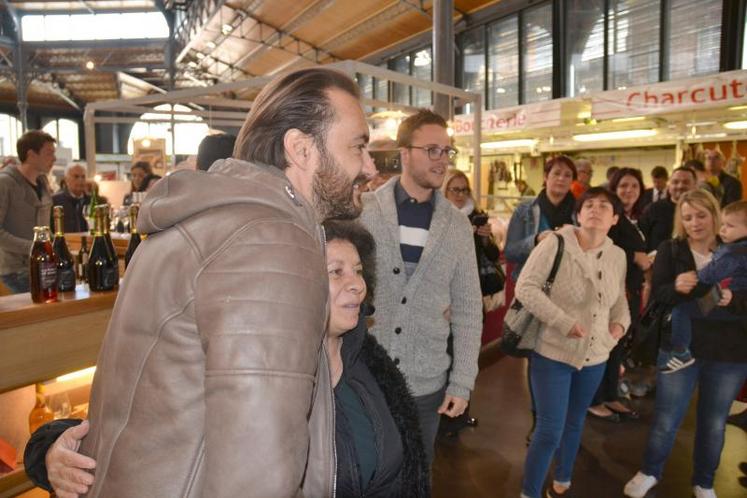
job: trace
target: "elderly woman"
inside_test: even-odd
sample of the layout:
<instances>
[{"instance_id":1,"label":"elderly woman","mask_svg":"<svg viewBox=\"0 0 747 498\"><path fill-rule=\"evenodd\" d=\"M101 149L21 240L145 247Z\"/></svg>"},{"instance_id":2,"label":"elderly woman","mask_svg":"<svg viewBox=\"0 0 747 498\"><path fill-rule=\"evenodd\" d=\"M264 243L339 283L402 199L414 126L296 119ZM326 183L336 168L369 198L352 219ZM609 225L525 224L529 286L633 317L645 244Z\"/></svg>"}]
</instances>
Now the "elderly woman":
<instances>
[{"instance_id":1,"label":"elderly woman","mask_svg":"<svg viewBox=\"0 0 747 498\"><path fill-rule=\"evenodd\" d=\"M372 236L355 222L329 221L325 223L327 245L330 315L325 343L334 390L335 402L336 490L340 497L425 497L429 495L429 480L414 401L406 385L404 378L386 352L367 331L366 315L373 290L375 244ZM65 428L80 421L56 421L39 429L33 436L27 447L25 458L26 469L34 482L46 489L54 488L59 498L72 498L85 493L95 477L83 469L92 469L95 461L76 453L79 441L87 431L87 424L73 427L59 437ZM247 448L247 451L261 451L261 448Z\"/></svg>"},{"instance_id":2,"label":"elderly woman","mask_svg":"<svg viewBox=\"0 0 747 498\"><path fill-rule=\"evenodd\" d=\"M713 488L714 478L724 443L725 426L731 405L747 377L747 319L740 322L693 319L691 349L695 361L692 366L669 374L658 373L656 383L655 418L650 432L641 470L623 487L625 495L632 498L643 498L662 477L664 466L674 444L675 437L697 388L699 393L697 400L697 423L695 432L693 490L695 498L717 498ZM695 272L708 264L717 245L717 234L719 230L719 203L710 193L700 189L681 194L675 212L675 239L660 244L653 266L652 287L654 291L652 298L670 307L696 298L708 292L710 286L699 283ZM662 349L668 349L669 339L666 335L662 339Z\"/></svg>"},{"instance_id":3,"label":"elderly woman","mask_svg":"<svg viewBox=\"0 0 747 498\"><path fill-rule=\"evenodd\" d=\"M531 382L537 411L537 426L526 457L522 487L522 498L541 498L543 485L554 455L556 459L555 478L545 494L550 498L569 496L573 467L578 450L586 414L603 375L609 353L624 334L629 324L629 313L625 295L625 253L606 236L621 214L617 209L615 196L603 188L594 186L579 197L576 211L579 227L567 226L557 231L556 236L546 237L529 256L516 286L516 296L541 324L539 336L530 361ZM561 260L552 290L548 296L543 290L560 243L560 236L564 242Z\"/></svg>"}]
</instances>

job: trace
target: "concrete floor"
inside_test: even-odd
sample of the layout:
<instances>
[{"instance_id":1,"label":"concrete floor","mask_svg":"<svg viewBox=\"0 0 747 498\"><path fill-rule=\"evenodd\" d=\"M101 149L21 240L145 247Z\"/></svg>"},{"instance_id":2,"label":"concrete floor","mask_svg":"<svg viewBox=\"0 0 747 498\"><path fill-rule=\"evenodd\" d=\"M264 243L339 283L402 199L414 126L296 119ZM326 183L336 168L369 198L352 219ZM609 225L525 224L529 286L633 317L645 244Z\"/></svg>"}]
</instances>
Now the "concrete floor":
<instances>
[{"instance_id":1,"label":"concrete floor","mask_svg":"<svg viewBox=\"0 0 747 498\"><path fill-rule=\"evenodd\" d=\"M452 498L463 497L518 498L526 453L525 438L531 424L524 360L501 358L480 370L471 407L471 415L479 419L479 427L464 429L456 439L441 438L437 444L436 460L434 464L434 498ZM649 427L653 417L653 397L634 401L642 416L640 420L616 424L594 419L587 420L573 478L574 498L621 498L624 483L635 474L641 463ZM695 414L692 406L680 430L661 483L649 493L648 498L690 498L692 494L690 483ZM715 483L715 490L719 498L747 498L747 489L739 485L737 463L747 460L747 432L727 424L726 441Z\"/></svg>"}]
</instances>

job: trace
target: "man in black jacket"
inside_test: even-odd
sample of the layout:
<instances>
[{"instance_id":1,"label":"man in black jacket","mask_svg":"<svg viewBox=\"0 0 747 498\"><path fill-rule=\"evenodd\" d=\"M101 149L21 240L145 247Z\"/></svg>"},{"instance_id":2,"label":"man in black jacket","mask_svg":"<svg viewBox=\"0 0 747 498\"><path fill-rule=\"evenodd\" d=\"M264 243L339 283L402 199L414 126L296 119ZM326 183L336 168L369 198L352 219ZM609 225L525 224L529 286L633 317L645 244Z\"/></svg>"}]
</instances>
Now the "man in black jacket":
<instances>
[{"instance_id":1,"label":"man in black jacket","mask_svg":"<svg viewBox=\"0 0 747 498\"><path fill-rule=\"evenodd\" d=\"M65 187L52 196L53 206L62 206L64 213L64 232L84 232L88 231L88 224L85 218L84 214L86 207L90 202L90 197L86 192L86 169L80 164L73 163L66 167L64 179L65 181ZM50 226L54 226L52 221L50 221Z\"/></svg>"},{"instance_id":2,"label":"man in black jacket","mask_svg":"<svg viewBox=\"0 0 747 498\"><path fill-rule=\"evenodd\" d=\"M691 168L681 167L674 170L667 186L668 196L648 206L639 220L638 227L644 235L646 240L646 250L650 252L656 250L660 243L672 237L676 204L682 194L695 188L696 184L696 174Z\"/></svg>"},{"instance_id":3,"label":"man in black jacket","mask_svg":"<svg viewBox=\"0 0 747 498\"><path fill-rule=\"evenodd\" d=\"M717 177L724 193L721 199L721 208L732 202L742 199L742 186L740 181L723 171L724 157L720 151L714 149L710 149L705 151L705 164L706 170L709 174Z\"/></svg>"}]
</instances>

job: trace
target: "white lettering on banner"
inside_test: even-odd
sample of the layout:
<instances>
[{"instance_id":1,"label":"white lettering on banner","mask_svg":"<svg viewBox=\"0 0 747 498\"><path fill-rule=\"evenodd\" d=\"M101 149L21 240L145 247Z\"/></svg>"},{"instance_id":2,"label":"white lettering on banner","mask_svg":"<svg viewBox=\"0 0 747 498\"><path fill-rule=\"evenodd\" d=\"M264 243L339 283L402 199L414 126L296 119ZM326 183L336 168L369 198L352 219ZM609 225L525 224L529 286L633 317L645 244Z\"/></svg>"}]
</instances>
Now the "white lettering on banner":
<instances>
[{"instance_id":1,"label":"white lettering on banner","mask_svg":"<svg viewBox=\"0 0 747 498\"><path fill-rule=\"evenodd\" d=\"M482 112L482 134L491 134L549 126L560 126L560 104L557 100L540 103ZM455 115L453 127L456 136L463 136L472 134L474 130L474 114Z\"/></svg>"},{"instance_id":2,"label":"white lettering on banner","mask_svg":"<svg viewBox=\"0 0 747 498\"><path fill-rule=\"evenodd\" d=\"M592 117L596 119L609 119L618 117L675 112L691 108L714 107L747 102L747 71L732 71L702 78L654 84L646 86L616 91L604 92L592 97Z\"/></svg>"}]
</instances>

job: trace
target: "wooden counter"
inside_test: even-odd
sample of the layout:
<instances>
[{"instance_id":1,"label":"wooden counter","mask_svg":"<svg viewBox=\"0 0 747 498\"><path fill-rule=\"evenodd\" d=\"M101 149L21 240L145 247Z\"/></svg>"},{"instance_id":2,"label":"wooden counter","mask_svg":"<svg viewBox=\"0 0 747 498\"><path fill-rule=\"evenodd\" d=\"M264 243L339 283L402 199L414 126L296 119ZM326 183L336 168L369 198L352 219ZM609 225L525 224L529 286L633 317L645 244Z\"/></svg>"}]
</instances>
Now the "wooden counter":
<instances>
[{"instance_id":1,"label":"wooden counter","mask_svg":"<svg viewBox=\"0 0 747 498\"><path fill-rule=\"evenodd\" d=\"M59 303L35 304L28 293L0 297L0 392L51 379L64 374L94 365L103 337L108 325L116 295L116 291L90 293L85 285L79 285L75 291L58 295Z\"/></svg>"}]
</instances>

